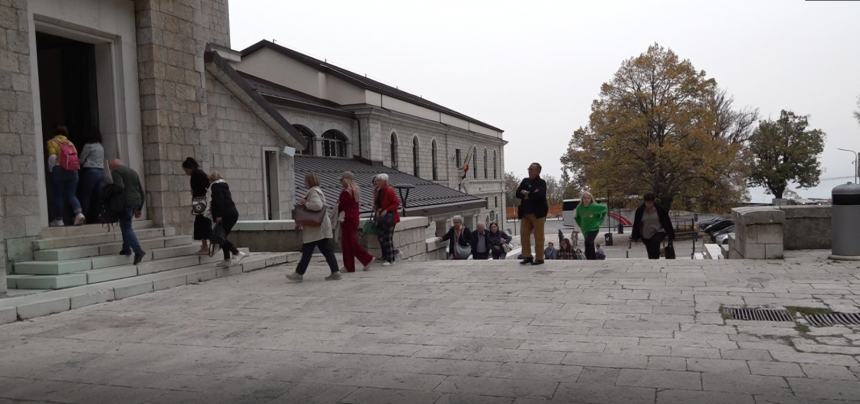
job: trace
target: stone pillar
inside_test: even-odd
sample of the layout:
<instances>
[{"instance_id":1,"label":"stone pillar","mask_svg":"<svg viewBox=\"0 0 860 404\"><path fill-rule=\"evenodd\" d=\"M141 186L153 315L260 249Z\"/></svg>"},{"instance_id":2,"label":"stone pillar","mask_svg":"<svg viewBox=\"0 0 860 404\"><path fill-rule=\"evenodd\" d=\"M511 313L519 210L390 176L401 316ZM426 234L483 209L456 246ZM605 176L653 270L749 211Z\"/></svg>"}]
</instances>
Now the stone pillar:
<instances>
[{"instance_id":1,"label":"stone pillar","mask_svg":"<svg viewBox=\"0 0 860 404\"><path fill-rule=\"evenodd\" d=\"M34 109L31 76L29 24L27 14L27 2L23 0L0 1L0 296L6 293L7 251L7 240L37 235L42 227L40 212L43 205L39 198L37 156L37 142L34 125Z\"/></svg>"},{"instance_id":2,"label":"stone pillar","mask_svg":"<svg viewBox=\"0 0 860 404\"><path fill-rule=\"evenodd\" d=\"M782 259L784 250L783 241L783 228L785 221L785 214L782 210L772 207L745 207L743 208L736 208L732 210L736 238L730 241L730 258L757 259Z\"/></svg>"},{"instance_id":3,"label":"stone pillar","mask_svg":"<svg viewBox=\"0 0 860 404\"><path fill-rule=\"evenodd\" d=\"M210 162L208 117L203 56L207 42L229 47L227 0L136 0L135 4L141 105L144 174L148 216L158 224L176 226L184 233L190 231L191 223L186 212L191 201L188 196L188 181L180 166L185 157L192 156L202 162L204 169Z\"/></svg>"}]
</instances>

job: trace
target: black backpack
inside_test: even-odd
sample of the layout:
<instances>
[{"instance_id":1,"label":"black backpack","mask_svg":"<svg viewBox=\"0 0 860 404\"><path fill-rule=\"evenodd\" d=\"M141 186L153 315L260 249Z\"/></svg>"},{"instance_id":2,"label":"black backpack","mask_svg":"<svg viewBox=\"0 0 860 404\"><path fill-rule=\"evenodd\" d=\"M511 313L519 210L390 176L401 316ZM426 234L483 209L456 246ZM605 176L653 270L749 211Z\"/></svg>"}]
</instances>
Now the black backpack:
<instances>
[{"instance_id":1,"label":"black backpack","mask_svg":"<svg viewBox=\"0 0 860 404\"><path fill-rule=\"evenodd\" d=\"M125 202L121 187L117 185L108 183L103 186L98 203L98 222L104 224L110 225L119 222L119 215L125 210Z\"/></svg>"}]
</instances>

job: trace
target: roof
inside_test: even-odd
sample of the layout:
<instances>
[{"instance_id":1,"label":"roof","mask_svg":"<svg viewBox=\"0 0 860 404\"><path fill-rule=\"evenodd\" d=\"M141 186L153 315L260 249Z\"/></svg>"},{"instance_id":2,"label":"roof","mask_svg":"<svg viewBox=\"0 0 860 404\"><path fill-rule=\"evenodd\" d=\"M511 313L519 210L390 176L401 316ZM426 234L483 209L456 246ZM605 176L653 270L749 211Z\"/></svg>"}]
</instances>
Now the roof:
<instances>
[{"instance_id":1,"label":"roof","mask_svg":"<svg viewBox=\"0 0 860 404\"><path fill-rule=\"evenodd\" d=\"M262 40L241 51L242 58L264 48L272 50L319 70L333 75L362 88L376 92L455 117L496 131L503 132L503 130L476 119L415 95L337 66L274 43L267 40Z\"/></svg>"},{"instance_id":2,"label":"roof","mask_svg":"<svg viewBox=\"0 0 860 404\"><path fill-rule=\"evenodd\" d=\"M362 188L360 206L361 213L370 213L372 209L373 197L370 187L374 176L381 173L388 174L390 185L409 184L413 185L406 202L406 210L408 214L419 215L438 214L485 207L486 203L484 199L469 195L425 179L416 177L385 166L370 164L358 160L303 156L296 156L294 163L296 198L303 198L307 192L303 177L308 173L315 173L319 176L321 187L325 194L328 206L333 208L336 204L341 191L340 178L343 171L351 171Z\"/></svg>"},{"instance_id":3,"label":"roof","mask_svg":"<svg viewBox=\"0 0 860 404\"><path fill-rule=\"evenodd\" d=\"M354 112L343 109L340 104L327 100L321 99L264 79L241 71L236 71L248 84L253 89L269 102L280 105L290 106L322 112L338 114L353 117Z\"/></svg>"}]
</instances>

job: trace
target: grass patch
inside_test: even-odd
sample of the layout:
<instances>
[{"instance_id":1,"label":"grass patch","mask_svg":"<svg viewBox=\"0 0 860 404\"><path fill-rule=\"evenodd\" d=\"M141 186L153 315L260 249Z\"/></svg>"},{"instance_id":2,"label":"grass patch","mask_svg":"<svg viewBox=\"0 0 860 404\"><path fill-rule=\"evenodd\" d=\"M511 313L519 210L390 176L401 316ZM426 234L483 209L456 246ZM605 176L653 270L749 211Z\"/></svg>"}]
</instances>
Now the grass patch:
<instances>
[{"instance_id":1,"label":"grass patch","mask_svg":"<svg viewBox=\"0 0 860 404\"><path fill-rule=\"evenodd\" d=\"M802 334L805 334L809 332L810 330L809 326L802 324L798 324L795 326L795 330L796 330Z\"/></svg>"},{"instance_id":2,"label":"grass patch","mask_svg":"<svg viewBox=\"0 0 860 404\"><path fill-rule=\"evenodd\" d=\"M801 307L799 306L788 306L784 307L795 317L798 312L802 315L828 314L833 313L832 309L824 308Z\"/></svg>"}]
</instances>

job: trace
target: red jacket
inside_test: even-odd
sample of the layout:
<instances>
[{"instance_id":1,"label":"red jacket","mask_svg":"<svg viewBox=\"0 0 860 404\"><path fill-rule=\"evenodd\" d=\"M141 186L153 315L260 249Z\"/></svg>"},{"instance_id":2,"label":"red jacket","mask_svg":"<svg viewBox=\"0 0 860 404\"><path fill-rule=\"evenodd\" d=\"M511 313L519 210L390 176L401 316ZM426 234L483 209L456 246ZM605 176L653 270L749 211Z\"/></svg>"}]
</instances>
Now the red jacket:
<instances>
[{"instance_id":1,"label":"red jacket","mask_svg":"<svg viewBox=\"0 0 860 404\"><path fill-rule=\"evenodd\" d=\"M379 191L375 202L375 210L383 210L387 212L392 212L394 215L394 223L399 223L400 218L399 215L399 211L400 203L393 187L387 185L387 187Z\"/></svg>"}]
</instances>

